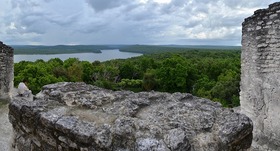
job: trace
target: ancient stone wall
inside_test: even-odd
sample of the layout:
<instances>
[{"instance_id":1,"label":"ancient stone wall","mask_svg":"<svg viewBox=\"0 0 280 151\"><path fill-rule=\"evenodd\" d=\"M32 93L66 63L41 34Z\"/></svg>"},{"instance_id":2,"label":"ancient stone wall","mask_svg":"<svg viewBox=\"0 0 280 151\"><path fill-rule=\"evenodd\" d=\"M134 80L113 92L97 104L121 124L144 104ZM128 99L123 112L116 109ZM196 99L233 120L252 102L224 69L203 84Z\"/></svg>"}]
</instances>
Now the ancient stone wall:
<instances>
[{"instance_id":1,"label":"ancient stone wall","mask_svg":"<svg viewBox=\"0 0 280 151\"><path fill-rule=\"evenodd\" d=\"M253 120L254 128L253 136L254 136L252 148L256 150L280 150L280 2L269 5L269 8L255 11L254 15L248 18L243 22L242 37L241 74L241 91L240 95L241 105L241 112L249 116Z\"/></svg>"},{"instance_id":2,"label":"ancient stone wall","mask_svg":"<svg viewBox=\"0 0 280 151\"><path fill-rule=\"evenodd\" d=\"M155 92L147 92L135 93L128 91L113 91L103 89L82 83L59 83L44 86L39 94L38 93L33 101L23 97L14 97L9 107L10 111L9 118L13 126L15 134L15 140L14 145L17 150L26 151L32 150L39 151L77 151L102 151L100 150L113 151L194 151L243 150L250 147L252 139L252 122L247 116L222 107L220 103L215 102L205 99L196 97L186 93L174 93L174 94Z\"/></svg>"},{"instance_id":3,"label":"ancient stone wall","mask_svg":"<svg viewBox=\"0 0 280 151\"><path fill-rule=\"evenodd\" d=\"M13 78L14 78L13 74L14 70L13 68L14 64L13 57L13 50L11 47L7 46L0 41L0 100L6 100L10 98L10 93L13 87Z\"/></svg>"}]
</instances>

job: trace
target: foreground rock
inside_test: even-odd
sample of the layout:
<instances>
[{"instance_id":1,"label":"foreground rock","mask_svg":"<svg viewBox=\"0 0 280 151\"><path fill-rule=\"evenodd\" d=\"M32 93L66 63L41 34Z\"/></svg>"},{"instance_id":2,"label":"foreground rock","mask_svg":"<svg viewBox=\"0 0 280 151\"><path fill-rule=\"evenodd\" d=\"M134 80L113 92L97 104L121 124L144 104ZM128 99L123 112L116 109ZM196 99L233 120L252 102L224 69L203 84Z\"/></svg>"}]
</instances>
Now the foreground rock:
<instances>
[{"instance_id":1,"label":"foreground rock","mask_svg":"<svg viewBox=\"0 0 280 151\"><path fill-rule=\"evenodd\" d=\"M0 135L0 151L10 151L11 149L11 142L13 137L13 133L12 126L8 119L8 113L9 109L8 108L8 104L2 104L0 103Z\"/></svg>"},{"instance_id":2,"label":"foreground rock","mask_svg":"<svg viewBox=\"0 0 280 151\"><path fill-rule=\"evenodd\" d=\"M115 150L160 151L166 151L170 150L174 151L203 150L211 151L224 150L242 150L250 147L252 138L252 122L247 116L234 112L229 109L222 108L220 104L188 94L176 93L172 94L155 92L147 92L135 93L128 91L112 91L103 89L82 83L56 83L58 84L47 85L43 87L41 92L37 95L33 101L20 97L15 97L9 107L10 109L9 117L15 131L15 145L18 150L82 150L84 151Z\"/></svg>"}]
</instances>

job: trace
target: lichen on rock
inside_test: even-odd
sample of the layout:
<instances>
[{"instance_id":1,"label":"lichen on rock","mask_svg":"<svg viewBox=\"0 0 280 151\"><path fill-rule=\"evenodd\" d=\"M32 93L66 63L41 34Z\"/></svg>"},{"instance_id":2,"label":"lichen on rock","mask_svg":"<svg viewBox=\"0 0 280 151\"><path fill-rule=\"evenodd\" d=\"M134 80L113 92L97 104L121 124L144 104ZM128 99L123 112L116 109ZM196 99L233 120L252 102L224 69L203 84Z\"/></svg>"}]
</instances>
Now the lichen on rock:
<instances>
[{"instance_id":1,"label":"lichen on rock","mask_svg":"<svg viewBox=\"0 0 280 151\"><path fill-rule=\"evenodd\" d=\"M37 150L129 150L147 151L151 150L160 151L203 150L213 151L220 150L236 150L249 148L251 144L252 134L252 121L245 115L234 112L230 109L224 108L219 103L197 97L187 93L179 93L145 92L135 93L128 91L114 91L103 89L83 83L57 83L44 86L39 94L35 95L34 100L27 101L19 97L14 97L10 107L9 117L15 131L17 140L15 140L15 146L19 148L28 146Z\"/></svg>"},{"instance_id":2,"label":"lichen on rock","mask_svg":"<svg viewBox=\"0 0 280 151\"><path fill-rule=\"evenodd\" d=\"M252 119L254 125L252 149L258 151L268 150L271 151L276 151L280 150L280 105L279 101L280 93L280 50L279 52L280 44L280 2L270 4L268 8L255 11L254 15L246 18L242 25L242 43L241 66L241 90L240 95L241 113L245 114Z\"/></svg>"},{"instance_id":3,"label":"lichen on rock","mask_svg":"<svg viewBox=\"0 0 280 151\"><path fill-rule=\"evenodd\" d=\"M14 67L13 58L13 48L4 44L4 43L0 41L0 101L4 101L2 100L9 101L10 99L10 97L13 86L13 77L14 79L13 71Z\"/></svg>"}]
</instances>

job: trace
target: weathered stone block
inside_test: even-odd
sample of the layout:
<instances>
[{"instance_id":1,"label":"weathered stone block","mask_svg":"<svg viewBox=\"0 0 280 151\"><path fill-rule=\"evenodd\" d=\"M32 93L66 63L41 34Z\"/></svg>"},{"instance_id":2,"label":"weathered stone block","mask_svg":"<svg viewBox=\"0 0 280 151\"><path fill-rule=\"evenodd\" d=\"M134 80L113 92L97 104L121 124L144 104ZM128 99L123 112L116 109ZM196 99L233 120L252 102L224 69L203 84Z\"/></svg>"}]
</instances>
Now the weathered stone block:
<instances>
[{"instance_id":1,"label":"weathered stone block","mask_svg":"<svg viewBox=\"0 0 280 151\"><path fill-rule=\"evenodd\" d=\"M13 87L13 81L14 75L13 77L14 72L13 61L13 48L10 47L4 44L0 41L0 67L1 71L0 78L0 101L3 100L10 100L10 94Z\"/></svg>"},{"instance_id":2,"label":"weathered stone block","mask_svg":"<svg viewBox=\"0 0 280 151\"><path fill-rule=\"evenodd\" d=\"M280 150L280 100L279 102L280 94L280 64L279 60L280 56L279 42L280 32L279 26L280 6L280 2L269 5L269 8L256 11L254 15L248 18L243 22L242 37L242 50L241 59L242 63L241 68L241 90L240 94L241 106L241 112L245 114L251 118L254 124L252 149L261 151L266 150ZM257 25L256 22L261 23Z\"/></svg>"},{"instance_id":3,"label":"weathered stone block","mask_svg":"<svg viewBox=\"0 0 280 151\"><path fill-rule=\"evenodd\" d=\"M16 118L11 118L15 132L19 134L24 133L25 136L22 141L15 140L18 149L29 143L37 148L39 145L41 150L86 150L90 151L111 150L135 150L139 151L152 150L174 151L178 150L207 150L211 151L222 150L240 150L249 148L251 144L252 128L252 122L247 116L234 112L230 109L223 108L219 103L205 99L196 97L189 94L175 93L145 92L135 93L128 91L114 91L103 89L82 83L59 83L44 86L41 92L37 94L34 100L27 101L21 97L14 97L15 101L10 104L10 117L22 115L20 119ZM28 120L30 117L33 122L39 125L35 128L29 128L33 132L22 131L23 127L32 126ZM87 105L85 105L85 97L87 101Z\"/></svg>"}]
</instances>

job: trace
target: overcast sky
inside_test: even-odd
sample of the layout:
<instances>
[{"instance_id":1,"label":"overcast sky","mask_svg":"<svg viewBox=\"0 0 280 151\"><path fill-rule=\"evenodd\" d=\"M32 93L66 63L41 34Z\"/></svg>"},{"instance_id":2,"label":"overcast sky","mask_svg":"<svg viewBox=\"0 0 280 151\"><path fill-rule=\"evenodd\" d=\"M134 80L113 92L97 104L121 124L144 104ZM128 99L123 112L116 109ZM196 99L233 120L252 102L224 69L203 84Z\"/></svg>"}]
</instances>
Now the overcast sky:
<instances>
[{"instance_id":1,"label":"overcast sky","mask_svg":"<svg viewBox=\"0 0 280 151\"><path fill-rule=\"evenodd\" d=\"M69 45L78 44L171 44L194 45L240 45L241 37L241 24L245 18L251 16L256 9L265 8L270 4L278 0L0 0L0 40L9 45L19 44L30 45L52 45L65 44Z\"/></svg>"}]
</instances>

